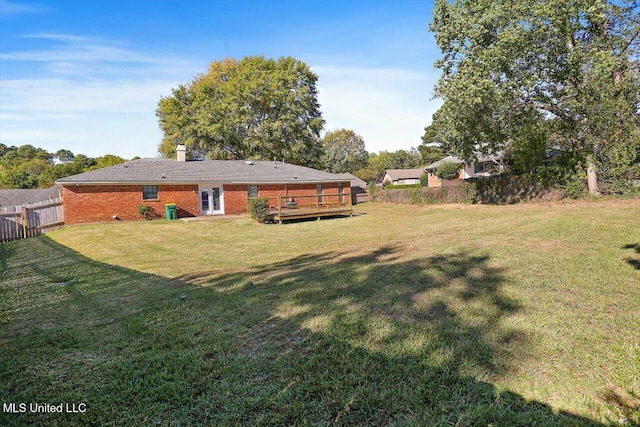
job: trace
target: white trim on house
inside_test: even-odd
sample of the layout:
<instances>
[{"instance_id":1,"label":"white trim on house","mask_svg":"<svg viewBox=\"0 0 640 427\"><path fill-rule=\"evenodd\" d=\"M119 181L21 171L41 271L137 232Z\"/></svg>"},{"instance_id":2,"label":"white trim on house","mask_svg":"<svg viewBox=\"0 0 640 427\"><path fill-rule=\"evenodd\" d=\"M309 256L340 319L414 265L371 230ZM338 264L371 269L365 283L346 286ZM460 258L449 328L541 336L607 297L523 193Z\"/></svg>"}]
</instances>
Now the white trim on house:
<instances>
[{"instance_id":1,"label":"white trim on house","mask_svg":"<svg viewBox=\"0 0 640 427\"><path fill-rule=\"evenodd\" d=\"M225 210L224 207L224 188L222 184L207 184L203 185L200 185L198 190L199 200L200 215L224 215Z\"/></svg>"}]
</instances>

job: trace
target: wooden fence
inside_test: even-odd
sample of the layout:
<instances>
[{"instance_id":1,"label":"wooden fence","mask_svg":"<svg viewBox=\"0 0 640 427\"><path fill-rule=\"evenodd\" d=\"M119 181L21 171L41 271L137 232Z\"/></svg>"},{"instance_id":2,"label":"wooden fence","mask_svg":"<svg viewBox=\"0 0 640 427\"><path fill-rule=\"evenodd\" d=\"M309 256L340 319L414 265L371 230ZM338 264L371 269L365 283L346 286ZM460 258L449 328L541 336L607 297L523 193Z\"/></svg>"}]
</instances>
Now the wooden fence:
<instances>
[{"instance_id":1,"label":"wooden fence","mask_svg":"<svg viewBox=\"0 0 640 427\"><path fill-rule=\"evenodd\" d=\"M32 237L57 228L64 223L62 200L60 197L52 200L34 203L22 206L18 206L0 207L0 242L5 242L18 239Z\"/></svg>"}]
</instances>

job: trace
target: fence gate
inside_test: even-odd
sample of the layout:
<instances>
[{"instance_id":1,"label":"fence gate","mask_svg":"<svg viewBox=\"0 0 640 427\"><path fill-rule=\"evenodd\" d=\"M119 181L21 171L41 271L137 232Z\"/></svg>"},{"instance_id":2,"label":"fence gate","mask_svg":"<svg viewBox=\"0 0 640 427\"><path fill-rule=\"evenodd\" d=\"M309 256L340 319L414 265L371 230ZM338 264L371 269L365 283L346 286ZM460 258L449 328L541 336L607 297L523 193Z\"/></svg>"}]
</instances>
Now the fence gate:
<instances>
[{"instance_id":1,"label":"fence gate","mask_svg":"<svg viewBox=\"0 0 640 427\"><path fill-rule=\"evenodd\" d=\"M61 197L48 201L33 203L28 205L4 207L0 208L0 241L5 242L18 239L32 237L57 228L64 223L63 207Z\"/></svg>"}]
</instances>

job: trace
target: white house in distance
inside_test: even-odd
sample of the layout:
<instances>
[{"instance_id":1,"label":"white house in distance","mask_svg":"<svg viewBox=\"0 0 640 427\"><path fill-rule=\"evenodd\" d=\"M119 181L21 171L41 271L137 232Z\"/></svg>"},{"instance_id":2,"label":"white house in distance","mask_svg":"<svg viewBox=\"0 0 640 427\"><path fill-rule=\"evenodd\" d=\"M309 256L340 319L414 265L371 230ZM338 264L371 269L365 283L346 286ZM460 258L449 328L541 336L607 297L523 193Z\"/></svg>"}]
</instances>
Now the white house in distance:
<instances>
[{"instance_id":1,"label":"white house in distance","mask_svg":"<svg viewBox=\"0 0 640 427\"><path fill-rule=\"evenodd\" d=\"M420 176L425 172L425 168L419 168L415 169L387 169L383 178L382 183L383 184L389 183L393 185L399 185L420 184Z\"/></svg>"},{"instance_id":2,"label":"white house in distance","mask_svg":"<svg viewBox=\"0 0 640 427\"><path fill-rule=\"evenodd\" d=\"M502 155L496 156L487 156L479 158L476 162L467 164L460 158L453 156L449 156L436 162L426 166L425 170L428 175L428 187L440 187L443 183L436 175L437 168L442 164L446 162L453 162L459 164L459 170L457 179L467 179L475 177L488 176L503 172L505 169L504 159Z\"/></svg>"}]
</instances>

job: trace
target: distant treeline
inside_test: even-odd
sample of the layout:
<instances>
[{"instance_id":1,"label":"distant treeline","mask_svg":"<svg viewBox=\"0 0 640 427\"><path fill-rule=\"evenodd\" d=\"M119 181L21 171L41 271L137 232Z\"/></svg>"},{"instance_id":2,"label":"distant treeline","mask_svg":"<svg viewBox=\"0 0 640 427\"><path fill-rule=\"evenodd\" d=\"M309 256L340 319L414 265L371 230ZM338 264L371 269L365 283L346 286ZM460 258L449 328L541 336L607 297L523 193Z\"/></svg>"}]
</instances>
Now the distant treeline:
<instances>
[{"instance_id":1,"label":"distant treeline","mask_svg":"<svg viewBox=\"0 0 640 427\"><path fill-rule=\"evenodd\" d=\"M41 148L25 145L18 147L0 144L0 189L15 189L46 188L52 185L57 179L88 171L122 163L129 159L110 154L94 158L81 154L74 155L71 151L64 149L51 153ZM368 182L374 182L380 179L386 169L392 169L415 168L427 165L446 156L441 150L423 145L409 150L400 150L393 152L382 151L378 153L366 153L363 141L360 148L364 154L364 158L353 162L353 156L349 154L342 156L343 162L327 162L322 169L333 172L350 172ZM326 151L330 154L329 144L325 144ZM344 159L351 160L347 163ZM132 160L139 158L135 156Z\"/></svg>"},{"instance_id":2,"label":"distant treeline","mask_svg":"<svg viewBox=\"0 0 640 427\"><path fill-rule=\"evenodd\" d=\"M30 145L23 145L19 147L12 146L8 147L0 142L0 189L17 189L46 188L52 185L57 179L68 176L104 167L123 163L126 159L110 154L94 158L81 154L74 155L71 151L64 149L51 153L41 148L37 148Z\"/></svg>"}]
</instances>

